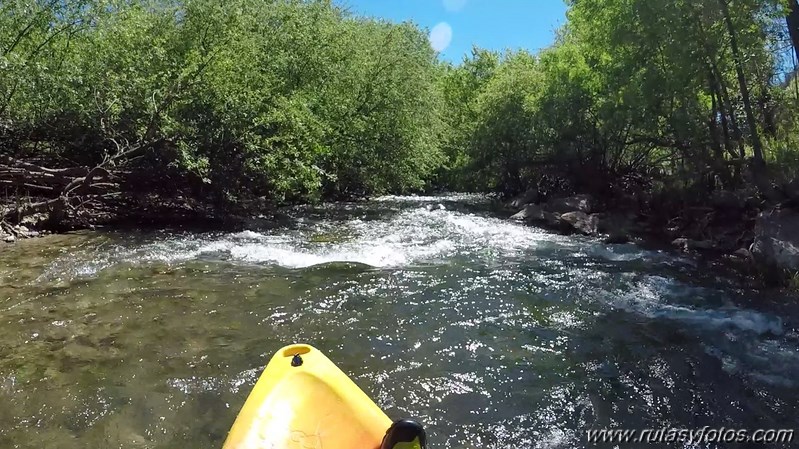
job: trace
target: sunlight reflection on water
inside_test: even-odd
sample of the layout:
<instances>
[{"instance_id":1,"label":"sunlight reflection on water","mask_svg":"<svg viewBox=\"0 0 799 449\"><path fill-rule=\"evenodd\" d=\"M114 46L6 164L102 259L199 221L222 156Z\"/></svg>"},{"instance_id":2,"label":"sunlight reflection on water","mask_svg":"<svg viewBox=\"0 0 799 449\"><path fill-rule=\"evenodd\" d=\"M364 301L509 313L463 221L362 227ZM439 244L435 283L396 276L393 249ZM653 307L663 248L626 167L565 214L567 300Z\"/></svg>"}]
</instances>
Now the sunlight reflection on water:
<instances>
[{"instance_id":1,"label":"sunlight reflection on water","mask_svg":"<svg viewBox=\"0 0 799 449\"><path fill-rule=\"evenodd\" d=\"M797 315L777 314L746 299L758 293L732 289L687 259L630 245L608 246L590 238L562 236L493 217L486 197L461 196L385 197L369 202L293 209L287 226L234 233L89 233L25 242L0 255L6 267L0 289L0 402L0 447L42 448L123 447L218 447L266 360L281 345L299 340L316 345L347 372L393 417L413 416L427 423L432 448L585 447L583 429L613 425L631 428L735 424L740 427L775 427L796 417L799 370Z\"/></svg>"}]
</instances>

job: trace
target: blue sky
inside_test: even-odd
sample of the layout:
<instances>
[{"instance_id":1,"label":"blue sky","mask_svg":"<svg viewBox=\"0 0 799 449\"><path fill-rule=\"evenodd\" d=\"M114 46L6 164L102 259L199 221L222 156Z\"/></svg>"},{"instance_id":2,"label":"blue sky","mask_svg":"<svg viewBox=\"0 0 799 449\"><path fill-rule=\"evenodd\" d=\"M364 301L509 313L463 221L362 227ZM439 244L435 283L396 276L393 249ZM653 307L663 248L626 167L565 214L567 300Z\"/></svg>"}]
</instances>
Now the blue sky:
<instances>
[{"instance_id":1,"label":"blue sky","mask_svg":"<svg viewBox=\"0 0 799 449\"><path fill-rule=\"evenodd\" d=\"M431 38L434 48L438 47L442 49L440 54L442 58L457 63L461 61L464 54L469 53L473 45L495 50L526 48L534 52L553 44L555 30L565 22L566 7L563 0L335 0L357 15L378 17L397 22L410 20L432 31Z\"/></svg>"}]
</instances>

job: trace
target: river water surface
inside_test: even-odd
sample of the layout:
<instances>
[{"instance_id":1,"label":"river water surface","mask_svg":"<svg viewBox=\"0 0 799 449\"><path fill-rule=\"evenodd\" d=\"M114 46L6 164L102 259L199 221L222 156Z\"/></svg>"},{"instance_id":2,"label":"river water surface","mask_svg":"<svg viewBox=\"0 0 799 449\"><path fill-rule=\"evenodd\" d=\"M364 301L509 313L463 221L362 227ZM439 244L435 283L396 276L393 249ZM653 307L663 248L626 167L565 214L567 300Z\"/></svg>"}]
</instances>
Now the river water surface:
<instances>
[{"instance_id":1,"label":"river water surface","mask_svg":"<svg viewBox=\"0 0 799 449\"><path fill-rule=\"evenodd\" d=\"M392 418L415 417L427 425L431 448L587 448L585 429L608 427L640 428L721 426L752 429L799 427L799 314L791 299L746 290L690 259L629 245L607 246L594 239L561 236L495 218L482 197L448 196L444 197L388 197L369 202L294 209L280 227L234 233L79 233L26 241L0 249L0 448L218 448L267 359L283 344L306 341L322 350L358 383Z\"/></svg>"}]
</instances>

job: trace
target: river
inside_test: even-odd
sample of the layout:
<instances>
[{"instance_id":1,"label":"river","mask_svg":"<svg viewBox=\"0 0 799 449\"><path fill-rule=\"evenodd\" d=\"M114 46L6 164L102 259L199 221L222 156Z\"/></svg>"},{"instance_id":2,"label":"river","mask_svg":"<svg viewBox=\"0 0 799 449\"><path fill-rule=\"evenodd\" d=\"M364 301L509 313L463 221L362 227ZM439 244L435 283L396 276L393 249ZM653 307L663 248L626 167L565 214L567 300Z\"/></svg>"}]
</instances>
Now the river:
<instances>
[{"instance_id":1,"label":"river","mask_svg":"<svg viewBox=\"0 0 799 449\"><path fill-rule=\"evenodd\" d=\"M266 361L279 346L304 341L321 349L358 383L392 418L413 416L426 424L431 448L586 448L585 428L640 428L721 426L752 429L796 427L799 408L799 313L793 299L748 290L688 257L627 245L606 246L596 239L563 236L496 218L483 196L454 195L437 197L384 197L369 202L293 208L279 226L235 233L147 232L82 232L19 242L0 249L0 448L218 448Z\"/></svg>"}]
</instances>

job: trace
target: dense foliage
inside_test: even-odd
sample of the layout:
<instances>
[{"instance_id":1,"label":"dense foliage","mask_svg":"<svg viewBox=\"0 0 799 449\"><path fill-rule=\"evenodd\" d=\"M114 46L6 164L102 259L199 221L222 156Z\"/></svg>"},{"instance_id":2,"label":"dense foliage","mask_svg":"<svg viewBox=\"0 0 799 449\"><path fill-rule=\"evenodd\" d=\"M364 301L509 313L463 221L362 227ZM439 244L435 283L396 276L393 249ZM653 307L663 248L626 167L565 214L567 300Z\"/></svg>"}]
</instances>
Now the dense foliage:
<instances>
[{"instance_id":1,"label":"dense foliage","mask_svg":"<svg viewBox=\"0 0 799 449\"><path fill-rule=\"evenodd\" d=\"M195 189L216 200L237 202L250 197L266 197L275 201L311 199L322 194L330 196L419 189L441 161L436 136L440 133L435 85L436 59L424 32L412 24L393 24L351 17L327 2L243 0L59 1L0 1L0 112L4 129L1 146L22 156L57 164L68 161L91 165L116 156L130 168L157 179L168 176L194 181Z\"/></svg>"},{"instance_id":2,"label":"dense foliage","mask_svg":"<svg viewBox=\"0 0 799 449\"><path fill-rule=\"evenodd\" d=\"M448 106L471 123L458 123L449 142L458 142L455 158L480 186L514 192L547 178L560 180L562 188L614 195L629 188L631 182L640 187L706 191L735 188L776 175L799 154L790 150L795 143L793 114L796 94L783 88L780 76L785 70L785 18L787 3L749 0L713 0L665 2L642 0L572 0L567 23L555 45L535 57L523 51L499 55L478 51L461 65L450 70L444 82ZM765 175L763 167L767 160L774 169Z\"/></svg>"},{"instance_id":3,"label":"dense foliage","mask_svg":"<svg viewBox=\"0 0 799 449\"><path fill-rule=\"evenodd\" d=\"M636 189L691 192L765 185L796 167L797 123L794 118L799 95L783 83L787 36L799 35L791 26L795 0L571 0L567 23L552 47L535 56L525 51L498 53L477 49L459 65L438 62L423 30L410 23L396 24L353 16L328 0L1 0L0 5L0 151L14 158L53 168L84 166L127 177L122 189L183 192L216 204L276 203L439 188L519 192L536 185L542 190L583 190L610 197ZM10 178L3 180L6 195L52 195L52 187ZM85 192L102 185L85 183Z\"/></svg>"}]
</instances>

